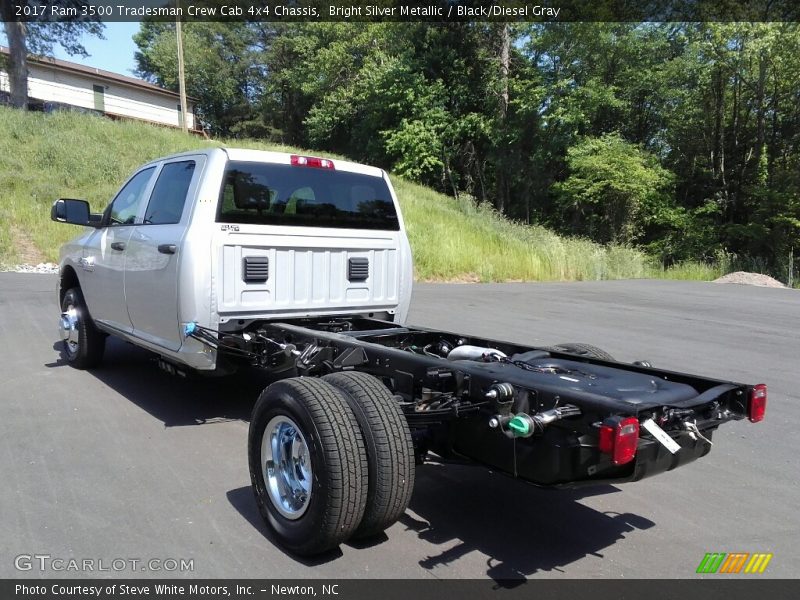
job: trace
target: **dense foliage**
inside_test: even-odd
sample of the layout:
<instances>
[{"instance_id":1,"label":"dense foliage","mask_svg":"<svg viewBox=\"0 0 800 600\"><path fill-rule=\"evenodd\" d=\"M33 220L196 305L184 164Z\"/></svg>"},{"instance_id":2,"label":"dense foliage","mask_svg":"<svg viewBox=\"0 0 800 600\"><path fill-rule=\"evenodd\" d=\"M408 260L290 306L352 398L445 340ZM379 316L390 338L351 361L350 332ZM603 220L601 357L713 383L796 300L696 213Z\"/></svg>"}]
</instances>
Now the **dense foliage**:
<instances>
[{"instance_id":1,"label":"dense foliage","mask_svg":"<svg viewBox=\"0 0 800 600\"><path fill-rule=\"evenodd\" d=\"M189 93L198 98L203 119L215 134L257 137L345 155L384 167L457 197L465 195L490 204L509 217L601 241L634 244L647 249L667 264L688 259L714 260L723 255L788 280L793 256L800 252L800 33L795 23L592 23L507 25L495 23L343 23L241 24L189 23L185 28ZM145 23L137 37L139 73L166 86L175 86L173 25Z\"/></svg>"}]
</instances>

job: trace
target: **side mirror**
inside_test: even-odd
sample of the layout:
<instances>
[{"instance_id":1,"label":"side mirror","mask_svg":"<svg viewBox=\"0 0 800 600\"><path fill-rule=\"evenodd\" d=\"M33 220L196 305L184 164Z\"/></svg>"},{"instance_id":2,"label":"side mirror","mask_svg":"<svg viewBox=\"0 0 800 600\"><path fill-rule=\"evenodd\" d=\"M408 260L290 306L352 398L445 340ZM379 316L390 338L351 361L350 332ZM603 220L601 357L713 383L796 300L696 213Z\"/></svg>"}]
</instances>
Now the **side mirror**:
<instances>
[{"instance_id":1,"label":"side mirror","mask_svg":"<svg viewBox=\"0 0 800 600\"><path fill-rule=\"evenodd\" d=\"M51 218L53 221L85 226L97 227L98 223L91 218L89 203L84 200L72 199L58 199L54 203L51 209Z\"/></svg>"}]
</instances>

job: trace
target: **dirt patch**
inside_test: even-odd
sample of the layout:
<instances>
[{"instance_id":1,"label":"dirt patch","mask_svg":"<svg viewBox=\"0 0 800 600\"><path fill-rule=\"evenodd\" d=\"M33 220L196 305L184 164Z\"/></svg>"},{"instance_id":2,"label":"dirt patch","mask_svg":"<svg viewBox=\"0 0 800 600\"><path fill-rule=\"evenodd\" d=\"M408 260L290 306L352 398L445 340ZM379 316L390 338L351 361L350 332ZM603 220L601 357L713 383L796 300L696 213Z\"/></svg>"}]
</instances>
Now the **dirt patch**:
<instances>
[{"instance_id":1,"label":"dirt patch","mask_svg":"<svg viewBox=\"0 0 800 600\"><path fill-rule=\"evenodd\" d=\"M444 283L467 284L480 283L481 281L480 277L474 273L465 273L467 274L462 274L455 277L447 278L429 278L419 279L415 277L415 281L419 281L423 283Z\"/></svg>"},{"instance_id":2,"label":"dirt patch","mask_svg":"<svg viewBox=\"0 0 800 600\"><path fill-rule=\"evenodd\" d=\"M10 227L10 232L14 245L14 249L17 255L18 262L25 264L38 264L45 261L45 257L38 249L25 231L13 223Z\"/></svg>"},{"instance_id":3,"label":"dirt patch","mask_svg":"<svg viewBox=\"0 0 800 600\"><path fill-rule=\"evenodd\" d=\"M744 272L739 271L727 274L715 280L714 283L720 283L737 284L776 288L785 288L786 286L779 281L769 276L763 274Z\"/></svg>"}]
</instances>

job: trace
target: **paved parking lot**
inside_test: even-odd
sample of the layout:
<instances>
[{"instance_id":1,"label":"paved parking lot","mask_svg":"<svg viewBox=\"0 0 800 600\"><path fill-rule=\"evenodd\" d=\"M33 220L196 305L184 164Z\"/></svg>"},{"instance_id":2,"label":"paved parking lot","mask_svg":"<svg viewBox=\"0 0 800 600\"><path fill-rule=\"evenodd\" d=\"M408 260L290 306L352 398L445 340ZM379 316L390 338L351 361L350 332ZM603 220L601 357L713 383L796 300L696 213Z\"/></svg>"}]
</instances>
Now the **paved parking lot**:
<instances>
[{"instance_id":1,"label":"paved parking lot","mask_svg":"<svg viewBox=\"0 0 800 600\"><path fill-rule=\"evenodd\" d=\"M410 321L415 324L535 344L577 341L599 345L621 360L650 359L656 366L771 386L766 422L755 425L743 421L721 427L709 457L673 472L635 484L570 491L542 491L480 468L434 464L420 468L410 509L385 537L369 545L349 545L313 561L299 560L280 550L261 523L250 489L245 450L249 413L264 381L255 374L215 380L182 381L159 371L148 353L116 340L109 344L104 367L88 373L65 366L58 350L53 276L0 273L0 474L1 538L0 577L88 575L84 573L16 571L13 558L22 554L102 560L192 559L194 577L493 578L522 577L692 577L705 552L774 552L766 576L796 577L800 563L800 463L797 459L800 405L796 382L800 369L800 291L685 282L631 281L557 284L417 285ZM164 571L142 570L140 563L119 573L124 576L165 576Z\"/></svg>"}]
</instances>

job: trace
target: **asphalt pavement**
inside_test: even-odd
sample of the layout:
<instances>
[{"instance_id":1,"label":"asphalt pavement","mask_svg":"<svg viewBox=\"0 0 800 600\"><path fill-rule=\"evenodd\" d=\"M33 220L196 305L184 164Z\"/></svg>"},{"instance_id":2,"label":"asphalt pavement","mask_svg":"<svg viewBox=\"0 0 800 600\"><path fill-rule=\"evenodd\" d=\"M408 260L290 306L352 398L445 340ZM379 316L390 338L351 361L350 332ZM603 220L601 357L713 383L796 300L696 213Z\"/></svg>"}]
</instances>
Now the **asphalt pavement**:
<instances>
[{"instance_id":1,"label":"asphalt pavement","mask_svg":"<svg viewBox=\"0 0 800 600\"><path fill-rule=\"evenodd\" d=\"M53 569L53 560L92 560L98 576L236 578L564 578L691 578L706 552L770 552L774 555L763 577L797 577L800 572L800 399L796 381L800 372L800 291L694 282L630 281L541 284L456 285L420 284L415 287L411 324L537 345L580 341L600 346L622 361L646 359L659 367L748 383L769 384L768 414L764 423L735 422L719 428L710 455L685 467L638 483L567 491L540 490L479 467L431 464L419 468L411 508L383 537L368 544L352 544L313 560L298 559L281 550L262 524L249 485L245 445L249 415L264 380L254 373L228 378L185 381L159 371L149 353L117 340L108 344L105 365L89 373L66 366L59 350L54 276L0 273L0 567L0 577L86 577L92 572ZM165 571L171 560L191 562L192 571Z\"/></svg>"}]
</instances>

